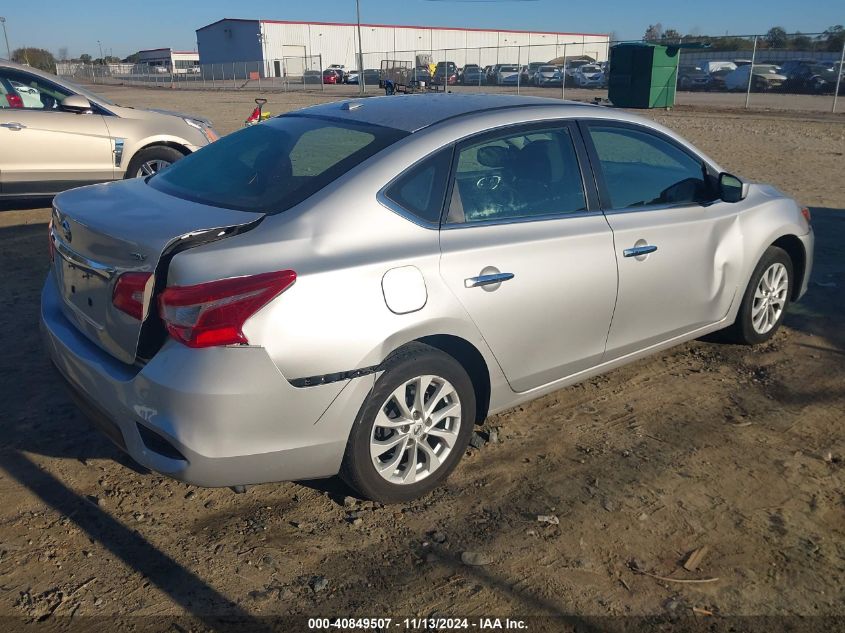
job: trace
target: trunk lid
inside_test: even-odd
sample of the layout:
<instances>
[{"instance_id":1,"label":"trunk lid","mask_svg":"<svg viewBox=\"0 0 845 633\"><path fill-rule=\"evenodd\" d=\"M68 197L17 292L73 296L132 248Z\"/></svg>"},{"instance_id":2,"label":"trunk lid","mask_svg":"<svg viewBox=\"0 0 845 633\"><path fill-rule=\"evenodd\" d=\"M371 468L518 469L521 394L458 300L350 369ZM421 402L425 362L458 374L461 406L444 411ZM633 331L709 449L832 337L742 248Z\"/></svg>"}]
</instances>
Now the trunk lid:
<instances>
[{"instance_id":1,"label":"trunk lid","mask_svg":"<svg viewBox=\"0 0 845 633\"><path fill-rule=\"evenodd\" d=\"M51 274L55 275L64 314L81 332L107 352L126 363L135 362L143 322L117 309L112 303L112 295L117 278L125 272L150 272L155 276L143 298L145 319L154 318L152 289L165 281L167 264L173 252L248 230L260 222L265 215L204 205L167 195L152 188L141 178L115 183L85 187L60 194L54 199L50 237L55 253Z\"/></svg>"}]
</instances>

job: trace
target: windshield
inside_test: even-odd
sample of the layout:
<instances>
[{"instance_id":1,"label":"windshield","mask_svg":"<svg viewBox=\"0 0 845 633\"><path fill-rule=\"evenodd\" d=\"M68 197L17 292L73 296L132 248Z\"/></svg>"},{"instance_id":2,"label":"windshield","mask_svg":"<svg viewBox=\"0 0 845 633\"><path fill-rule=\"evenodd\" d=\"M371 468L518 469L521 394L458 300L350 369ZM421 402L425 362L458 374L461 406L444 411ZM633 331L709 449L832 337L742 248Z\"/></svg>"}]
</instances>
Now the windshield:
<instances>
[{"instance_id":1,"label":"windshield","mask_svg":"<svg viewBox=\"0 0 845 633\"><path fill-rule=\"evenodd\" d=\"M581 67L581 71L585 73L590 73L601 72L601 68L597 66L587 65Z\"/></svg>"},{"instance_id":2,"label":"windshield","mask_svg":"<svg viewBox=\"0 0 845 633\"><path fill-rule=\"evenodd\" d=\"M275 118L231 134L197 152L187 156L148 180L150 186L169 195L213 206L259 213L279 213L298 204L376 153L407 135L404 131L375 125L297 115L293 114Z\"/></svg>"},{"instance_id":3,"label":"windshield","mask_svg":"<svg viewBox=\"0 0 845 633\"><path fill-rule=\"evenodd\" d=\"M544 73L552 73L557 71L556 67L552 66L544 66L539 69L539 72Z\"/></svg>"},{"instance_id":4,"label":"windshield","mask_svg":"<svg viewBox=\"0 0 845 633\"><path fill-rule=\"evenodd\" d=\"M501 66L500 68L500 72L515 72L517 71L517 67L515 66Z\"/></svg>"}]
</instances>

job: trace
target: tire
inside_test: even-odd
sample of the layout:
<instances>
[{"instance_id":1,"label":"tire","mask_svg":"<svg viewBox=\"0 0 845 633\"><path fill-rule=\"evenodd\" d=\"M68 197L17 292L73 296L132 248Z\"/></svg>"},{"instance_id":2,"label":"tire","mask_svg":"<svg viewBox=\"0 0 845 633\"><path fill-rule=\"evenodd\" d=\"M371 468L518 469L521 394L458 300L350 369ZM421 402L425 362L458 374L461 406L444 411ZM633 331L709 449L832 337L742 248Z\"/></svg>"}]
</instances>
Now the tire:
<instances>
[{"instance_id":1,"label":"tire","mask_svg":"<svg viewBox=\"0 0 845 633\"><path fill-rule=\"evenodd\" d=\"M743 297L735 322L724 331L728 339L736 343L750 345L758 344L769 340L779 328L789 305L794 283L792 260L784 250L771 245L764 253L754 270ZM786 276L785 283L775 283L776 289L770 296L770 305L774 306L773 311L765 310L766 314L760 322L762 301L766 300L758 290L764 290L764 276L769 283L773 271L784 271ZM762 323L763 327L755 327L756 322Z\"/></svg>"},{"instance_id":2,"label":"tire","mask_svg":"<svg viewBox=\"0 0 845 633\"><path fill-rule=\"evenodd\" d=\"M362 406L351 431L340 472L341 478L365 498L386 503L409 501L430 492L444 481L456 466L466 449L473 431L476 413L475 396L471 380L464 369L454 358L430 346L416 343L403 348L385 362L385 370ZM424 394L431 398L438 394L437 401L424 400L424 405L433 406L432 420L446 409L453 411L456 404L460 407L459 414L447 416L426 427L426 419L419 417L409 418L409 424L401 426L393 421L401 417L394 393L404 394L406 409L415 417L418 411L415 399L417 380L424 377L431 379ZM396 425L392 428L377 425L377 420ZM384 466L384 474L378 473L376 462ZM384 442L386 446L376 447L374 442ZM429 435L426 428L438 431ZM439 463L429 470L434 463L436 458ZM413 458L414 469L409 468Z\"/></svg>"},{"instance_id":3,"label":"tire","mask_svg":"<svg viewBox=\"0 0 845 633\"><path fill-rule=\"evenodd\" d=\"M124 178L132 178L150 175L160 170L182 158L185 154L174 148L161 145L155 145L139 151L133 156L127 168ZM150 169L150 173L139 173L146 164L149 167L157 164L159 167Z\"/></svg>"}]
</instances>

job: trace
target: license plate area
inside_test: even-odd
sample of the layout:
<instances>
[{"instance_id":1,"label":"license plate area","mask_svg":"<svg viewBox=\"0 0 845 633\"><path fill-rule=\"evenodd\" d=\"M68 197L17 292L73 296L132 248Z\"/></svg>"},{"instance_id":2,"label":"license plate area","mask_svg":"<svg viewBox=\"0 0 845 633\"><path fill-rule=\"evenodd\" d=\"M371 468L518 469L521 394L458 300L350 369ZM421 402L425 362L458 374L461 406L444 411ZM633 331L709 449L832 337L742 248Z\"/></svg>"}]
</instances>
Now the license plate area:
<instances>
[{"instance_id":1,"label":"license plate area","mask_svg":"<svg viewBox=\"0 0 845 633\"><path fill-rule=\"evenodd\" d=\"M66 304L81 318L99 330L103 328L108 307L110 282L101 274L69 261L61 256L56 258L57 262L56 271L63 298Z\"/></svg>"}]
</instances>

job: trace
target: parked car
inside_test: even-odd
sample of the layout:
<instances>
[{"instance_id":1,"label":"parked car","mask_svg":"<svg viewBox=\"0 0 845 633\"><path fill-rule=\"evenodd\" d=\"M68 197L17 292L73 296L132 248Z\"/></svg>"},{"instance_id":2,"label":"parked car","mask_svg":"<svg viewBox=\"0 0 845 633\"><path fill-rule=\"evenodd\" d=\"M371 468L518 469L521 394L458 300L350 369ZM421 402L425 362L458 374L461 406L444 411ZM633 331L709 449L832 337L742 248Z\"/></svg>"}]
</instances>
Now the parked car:
<instances>
[{"instance_id":1,"label":"parked car","mask_svg":"<svg viewBox=\"0 0 845 633\"><path fill-rule=\"evenodd\" d=\"M363 74L363 81L365 85L374 86L378 86L381 78L380 70L376 69L364 69ZM358 72L350 72L347 77L347 83L357 85L360 78Z\"/></svg>"},{"instance_id":2,"label":"parked car","mask_svg":"<svg viewBox=\"0 0 845 633\"><path fill-rule=\"evenodd\" d=\"M705 90L711 85L711 79L710 75L699 68L695 66L679 66L678 71L678 89L685 91L700 90Z\"/></svg>"},{"instance_id":3,"label":"parked car","mask_svg":"<svg viewBox=\"0 0 845 633\"><path fill-rule=\"evenodd\" d=\"M726 91L727 89L725 85L725 78L735 70L725 67L714 70L709 73L709 78L707 86L707 90L712 91Z\"/></svg>"},{"instance_id":4,"label":"parked car","mask_svg":"<svg viewBox=\"0 0 845 633\"><path fill-rule=\"evenodd\" d=\"M427 83L431 81L431 75L429 69L425 67L418 67L412 70L412 80L418 82L427 82Z\"/></svg>"},{"instance_id":5,"label":"parked car","mask_svg":"<svg viewBox=\"0 0 845 633\"><path fill-rule=\"evenodd\" d=\"M584 59L572 59L565 62L564 66L565 78L567 85L574 85L574 73L583 65L593 64L592 60Z\"/></svg>"},{"instance_id":6,"label":"parked car","mask_svg":"<svg viewBox=\"0 0 845 633\"><path fill-rule=\"evenodd\" d=\"M553 65L543 65L538 68L535 73L533 79L535 86L544 87L561 86L562 82L563 72L561 68Z\"/></svg>"},{"instance_id":7,"label":"parked car","mask_svg":"<svg viewBox=\"0 0 845 633\"><path fill-rule=\"evenodd\" d=\"M338 70L328 68L323 71L323 84L338 84L342 83L342 73Z\"/></svg>"},{"instance_id":8,"label":"parked car","mask_svg":"<svg viewBox=\"0 0 845 633\"><path fill-rule=\"evenodd\" d=\"M458 78L457 67L454 62L437 62L434 74L431 79L432 84L443 85L454 85L458 83Z\"/></svg>"},{"instance_id":9,"label":"parked car","mask_svg":"<svg viewBox=\"0 0 845 633\"><path fill-rule=\"evenodd\" d=\"M519 68L515 65L499 65L497 70L496 81L496 85L515 85L518 83L519 75Z\"/></svg>"},{"instance_id":10,"label":"parked car","mask_svg":"<svg viewBox=\"0 0 845 633\"><path fill-rule=\"evenodd\" d=\"M486 83L486 78L485 74L479 66L475 64L467 64L464 68L461 77L461 83L465 85L480 85Z\"/></svg>"},{"instance_id":11,"label":"parked car","mask_svg":"<svg viewBox=\"0 0 845 633\"><path fill-rule=\"evenodd\" d=\"M304 70L302 76L303 84L312 85L319 85L323 83L323 74L318 70Z\"/></svg>"},{"instance_id":12,"label":"parked car","mask_svg":"<svg viewBox=\"0 0 845 633\"><path fill-rule=\"evenodd\" d=\"M13 80L9 82L14 90L16 92L20 95L22 102L22 107L40 109L44 106L40 98L40 93L38 89L31 86L24 85L18 81Z\"/></svg>"},{"instance_id":13,"label":"parked car","mask_svg":"<svg viewBox=\"0 0 845 633\"><path fill-rule=\"evenodd\" d=\"M491 85L496 83L497 76L498 74L498 70L501 64L494 64L496 65L486 66L485 68L485 72L487 83Z\"/></svg>"},{"instance_id":14,"label":"parked car","mask_svg":"<svg viewBox=\"0 0 845 633\"><path fill-rule=\"evenodd\" d=\"M534 75L539 68L543 66L547 65L547 62L530 62L530 63L522 67L521 73L522 71L521 83L526 84L532 83L534 79Z\"/></svg>"},{"instance_id":15,"label":"parked car","mask_svg":"<svg viewBox=\"0 0 845 633\"><path fill-rule=\"evenodd\" d=\"M778 67L774 65L762 64L756 64L752 65L743 65L725 76L725 86L728 91L746 91L749 81L749 74L751 74L751 90L757 92L765 92L779 89L786 80L785 76L778 73Z\"/></svg>"},{"instance_id":16,"label":"parked car","mask_svg":"<svg viewBox=\"0 0 845 633\"><path fill-rule=\"evenodd\" d=\"M576 68L572 76L575 85L582 88L597 88L604 87L606 83L605 75L599 66L592 64L584 64Z\"/></svg>"},{"instance_id":17,"label":"parked car","mask_svg":"<svg viewBox=\"0 0 845 633\"><path fill-rule=\"evenodd\" d=\"M785 92L814 94L833 93L836 88L837 80L837 67L832 63L826 63L814 60L790 60L783 63L780 68L780 73L787 78L782 87ZM840 94L843 94L845 81L840 81Z\"/></svg>"},{"instance_id":18,"label":"parked car","mask_svg":"<svg viewBox=\"0 0 845 633\"><path fill-rule=\"evenodd\" d=\"M103 97L65 80L33 68L0 60L0 198L47 196L75 186L152 174L217 139L217 134L207 119L195 116L119 106Z\"/></svg>"},{"instance_id":19,"label":"parked car","mask_svg":"<svg viewBox=\"0 0 845 633\"><path fill-rule=\"evenodd\" d=\"M147 179L76 189L56 197L49 230L51 261L41 298L41 324L48 354L77 398L119 447L148 469L200 486L229 486L340 475L363 496L386 502L406 501L434 489L458 465L475 428L485 417L718 329L739 343L764 343L778 330L788 305L805 293L812 266L814 241L807 210L770 185L741 182L668 128L621 110L506 95L457 94L381 98L321 104L242 129Z\"/></svg>"},{"instance_id":20,"label":"parked car","mask_svg":"<svg viewBox=\"0 0 845 633\"><path fill-rule=\"evenodd\" d=\"M711 75L715 72L725 70L732 71L737 68L737 64L731 61L723 60L707 60L696 62L696 66L709 75Z\"/></svg>"},{"instance_id":21,"label":"parked car","mask_svg":"<svg viewBox=\"0 0 845 633\"><path fill-rule=\"evenodd\" d=\"M336 71L339 75L341 82L345 79L347 72L345 65L341 64L329 64L328 69Z\"/></svg>"}]
</instances>

